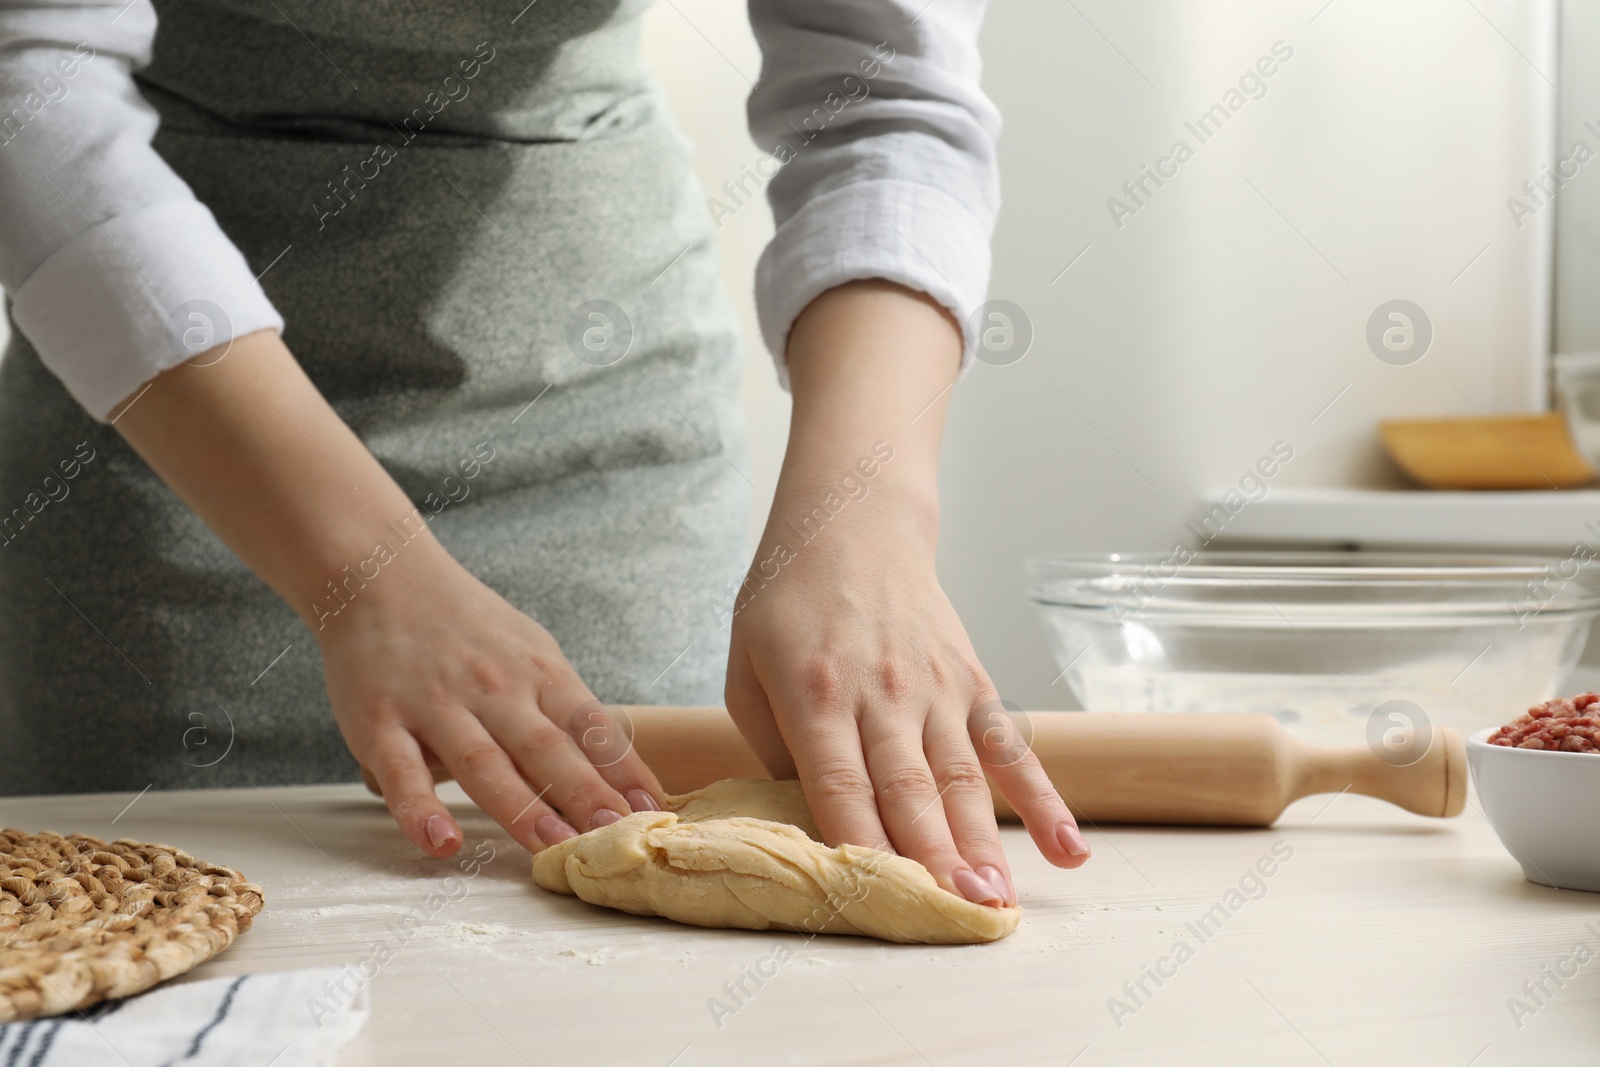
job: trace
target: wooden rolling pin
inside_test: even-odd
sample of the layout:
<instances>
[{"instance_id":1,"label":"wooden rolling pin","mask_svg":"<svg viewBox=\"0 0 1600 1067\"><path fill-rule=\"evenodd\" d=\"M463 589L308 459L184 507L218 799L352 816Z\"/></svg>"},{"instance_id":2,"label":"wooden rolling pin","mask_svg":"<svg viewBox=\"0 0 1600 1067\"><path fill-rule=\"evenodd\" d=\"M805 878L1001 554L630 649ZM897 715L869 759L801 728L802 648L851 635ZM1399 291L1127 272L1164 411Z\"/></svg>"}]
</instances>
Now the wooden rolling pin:
<instances>
[{"instance_id":1,"label":"wooden rolling pin","mask_svg":"<svg viewBox=\"0 0 1600 1067\"><path fill-rule=\"evenodd\" d=\"M1033 751L1077 818L1095 823L1269 826L1291 801L1313 794L1353 792L1379 798L1424 816L1453 817L1464 809L1468 776L1464 745L1459 733L1446 727L1435 732L1427 754L1408 766L1391 766L1364 746L1339 747L1313 746L1294 739L1270 715L1025 712ZM725 778L769 777L723 708L634 707L612 708L631 720L634 749L655 772L668 793L685 793ZM997 816L1015 820L1015 813L998 791L992 791Z\"/></svg>"}]
</instances>

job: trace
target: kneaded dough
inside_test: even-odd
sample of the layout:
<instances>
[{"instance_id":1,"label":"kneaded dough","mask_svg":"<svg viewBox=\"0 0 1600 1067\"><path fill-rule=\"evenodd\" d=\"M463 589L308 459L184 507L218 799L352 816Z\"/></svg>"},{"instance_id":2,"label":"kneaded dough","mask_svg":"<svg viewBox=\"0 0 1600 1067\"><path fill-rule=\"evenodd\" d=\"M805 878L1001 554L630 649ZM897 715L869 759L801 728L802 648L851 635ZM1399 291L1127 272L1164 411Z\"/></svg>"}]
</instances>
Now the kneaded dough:
<instances>
[{"instance_id":1,"label":"kneaded dough","mask_svg":"<svg viewBox=\"0 0 1600 1067\"><path fill-rule=\"evenodd\" d=\"M668 798L671 812L640 812L545 849L532 859L533 880L542 888L629 913L659 916L697 926L860 935L901 943L956 944L996 941L1016 929L1022 910L978 905L941 889L926 869L913 860L854 845L829 848L822 844L798 782L726 779L693 793Z\"/></svg>"}]
</instances>

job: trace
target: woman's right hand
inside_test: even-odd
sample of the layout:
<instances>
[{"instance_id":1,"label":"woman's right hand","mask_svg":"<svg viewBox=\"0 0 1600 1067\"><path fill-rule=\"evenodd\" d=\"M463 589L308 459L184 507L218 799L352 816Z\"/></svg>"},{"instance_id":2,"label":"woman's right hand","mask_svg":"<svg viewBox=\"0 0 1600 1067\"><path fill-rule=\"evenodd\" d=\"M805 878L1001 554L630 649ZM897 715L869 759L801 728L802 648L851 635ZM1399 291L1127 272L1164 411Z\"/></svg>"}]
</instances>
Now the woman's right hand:
<instances>
[{"instance_id":1,"label":"woman's right hand","mask_svg":"<svg viewBox=\"0 0 1600 1067\"><path fill-rule=\"evenodd\" d=\"M479 807L531 852L638 811L664 808L659 782L560 651L554 637L458 565L425 531L413 541L387 544L394 556L369 580L356 579L341 587L345 603L330 596L323 602L338 613L319 614L317 630L333 712L350 751L377 780L388 808L406 836L433 856L449 856L462 844L462 831L435 793L432 767L443 766Z\"/></svg>"},{"instance_id":2,"label":"woman's right hand","mask_svg":"<svg viewBox=\"0 0 1600 1067\"><path fill-rule=\"evenodd\" d=\"M377 779L402 832L432 856L451 855L464 840L460 828L434 793L430 765L447 768L476 803L530 852L635 811L663 806L660 785L564 657L551 635L469 574L438 543L410 500L314 387L276 333L258 330L169 369L120 405L113 422L146 461L248 565L295 609L319 641L334 712L349 750ZM375 562L375 541L390 548L394 558ZM414 533L401 543L395 527L410 524Z\"/></svg>"}]
</instances>

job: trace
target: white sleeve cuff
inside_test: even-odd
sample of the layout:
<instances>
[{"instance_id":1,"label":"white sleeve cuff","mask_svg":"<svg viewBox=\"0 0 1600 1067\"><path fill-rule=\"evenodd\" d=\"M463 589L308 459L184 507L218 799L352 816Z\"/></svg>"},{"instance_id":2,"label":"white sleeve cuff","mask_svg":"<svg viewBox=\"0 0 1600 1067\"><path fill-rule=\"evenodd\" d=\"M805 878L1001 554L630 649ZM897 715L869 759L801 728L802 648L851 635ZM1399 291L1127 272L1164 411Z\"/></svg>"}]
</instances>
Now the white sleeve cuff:
<instances>
[{"instance_id":1,"label":"white sleeve cuff","mask_svg":"<svg viewBox=\"0 0 1600 1067\"><path fill-rule=\"evenodd\" d=\"M262 329L282 330L284 322L265 295L244 258L201 202L176 199L117 216L86 230L51 255L13 295L13 319L47 365L91 416L103 422L111 410L153 377L211 347Z\"/></svg>"},{"instance_id":2,"label":"white sleeve cuff","mask_svg":"<svg viewBox=\"0 0 1600 1067\"><path fill-rule=\"evenodd\" d=\"M954 198L933 186L899 179L856 181L810 200L781 225L760 258L756 271L756 300L763 337L776 362L779 382L787 390L786 339L794 320L819 294L852 280L880 278L923 292L950 310L961 324L964 338L961 372L971 365L976 350L969 320L986 297L991 258L987 228Z\"/></svg>"}]
</instances>

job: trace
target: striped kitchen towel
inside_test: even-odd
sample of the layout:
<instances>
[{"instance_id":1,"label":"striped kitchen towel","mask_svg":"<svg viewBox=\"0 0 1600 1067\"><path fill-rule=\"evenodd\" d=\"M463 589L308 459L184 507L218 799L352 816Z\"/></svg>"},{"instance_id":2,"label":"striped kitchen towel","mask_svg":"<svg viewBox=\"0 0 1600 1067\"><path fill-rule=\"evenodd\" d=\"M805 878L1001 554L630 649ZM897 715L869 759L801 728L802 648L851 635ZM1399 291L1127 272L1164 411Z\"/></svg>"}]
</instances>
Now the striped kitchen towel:
<instances>
[{"instance_id":1,"label":"striped kitchen towel","mask_svg":"<svg viewBox=\"0 0 1600 1067\"><path fill-rule=\"evenodd\" d=\"M83 1011L35 1021L0 1026L0 1067L78 1067L92 1063L125 1063L131 1067L170 1067L223 1064L241 1067L327 1067L367 1021L369 1006L365 983L351 983L348 968L319 968L164 984L136 997L105 1001Z\"/></svg>"}]
</instances>

